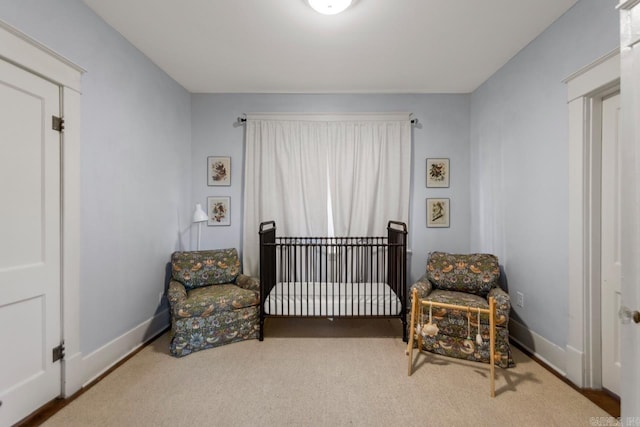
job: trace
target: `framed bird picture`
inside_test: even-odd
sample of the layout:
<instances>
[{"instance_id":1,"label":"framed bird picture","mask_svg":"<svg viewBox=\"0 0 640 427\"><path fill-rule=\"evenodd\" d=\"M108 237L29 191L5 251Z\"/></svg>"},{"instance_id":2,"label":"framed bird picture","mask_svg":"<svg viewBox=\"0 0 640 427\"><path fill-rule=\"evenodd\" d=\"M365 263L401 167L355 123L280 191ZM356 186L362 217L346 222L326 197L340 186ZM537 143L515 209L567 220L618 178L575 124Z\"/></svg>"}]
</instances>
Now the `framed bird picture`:
<instances>
[{"instance_id":1,"label":"framed bird picture","mask_svg":"<svg viewBox=\"0 0 640 427\"><path fill-rule=\"evenodd\" d=\"M231 176L231 157L207 157L207 182L208 186L230 186L231 182L230 180Z\"/></svg>"},{"instance_id":2,"label":"framed bird picture","mask_svg":"<svg viewBox=\"0 0 640 427\"><path fill-rule=\"evenodd\" d=\"M426 198L426 205L427 227L432 228L448 228L450 225L450 198Z\"/></svg>"},{"instance_id":3,"label":"framed bird picture","mask_svg":"<svg viewBox=\"0 0 640 427\"><path fill-rule=\"evenodd\" d=\"M208 213L208 217L209 217L207 225L212 226L226 226L230 225L230 197L207 197Z\"/></svg>"},{"instance_id":4,"label":"framed bird picture","mask_svg":"<svg viewBox=\"0 0 640 427\"><path fill-rule=\"evenodd\" d=\"M431 188L445 188L449 187L449 179L450 175L449 158L426 158L426 187Z\"/></svg>"}]
</instances>

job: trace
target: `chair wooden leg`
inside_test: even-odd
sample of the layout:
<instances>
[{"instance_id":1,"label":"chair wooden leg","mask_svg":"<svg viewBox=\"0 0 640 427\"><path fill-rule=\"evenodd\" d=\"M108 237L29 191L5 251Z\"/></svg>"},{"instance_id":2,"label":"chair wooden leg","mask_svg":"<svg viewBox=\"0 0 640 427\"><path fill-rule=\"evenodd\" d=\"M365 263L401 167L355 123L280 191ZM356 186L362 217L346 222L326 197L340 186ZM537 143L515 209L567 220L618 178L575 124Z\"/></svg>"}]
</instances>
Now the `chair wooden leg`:
<instances>
[{"instance_id":1,"label":"chair wooden leg","mask_svg":"<svg viewBox=\"0 0 640 427\"><path fill-rule=\"evenodd\" d=\"M413 356L413 349L411 349L409 350L408 359L408 376L411 376L412 374Z\"/></svg>"},{"instance_id":2,"label":"chair wooden leg","mask_svg":"<svg viewBox=\"0 0 640 427\"><path fill-rule=\"evenodd\" d=\"M417 292L414 288L412 295L411 314L409 333L410 333L406 352L409 356L408 365L408 376L411 376L412 372L413 358L413 351L415 332L415 319L418 303Z\"/></svg>"},{"instance_id":3,"label":"chair wooden leg","mask_svg":"<svg viewBox=\"0 0 640 427\"><path fill-rule=\"evenodd\" d=\"M408 355L413 346L414 337L415 333L415 308L416 308L414 291L412 294L411 307L410 319L409 330L409 338L406 349L405 354Z\"/></svg>"}]
</instances>

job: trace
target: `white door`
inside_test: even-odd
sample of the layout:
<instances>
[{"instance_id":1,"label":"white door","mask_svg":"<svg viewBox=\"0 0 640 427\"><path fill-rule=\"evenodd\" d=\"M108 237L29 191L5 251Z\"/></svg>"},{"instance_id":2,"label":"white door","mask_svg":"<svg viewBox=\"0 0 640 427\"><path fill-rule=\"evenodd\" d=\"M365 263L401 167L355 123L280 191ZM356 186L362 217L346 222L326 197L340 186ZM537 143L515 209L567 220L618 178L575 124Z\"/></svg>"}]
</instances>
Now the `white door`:
<instances>
[{"instance_id":1,"label":"white door","mask_svg":"<svg viewBox=\"0 0 640 427\"><path fill-rule=\"evenodd\" d=\"M52 129L52 116L58 116L60 109L60 87L0 59L0 346L0 426L10 425L20 420L61 393L61 362L53 362L52 349L60 344L61 336L60 183L60 133Z\"/></svg>"},{"instance_id":2,"label":"white door","mask_svg":"<svg viewBox=\"0 0 640 427\"><path fill-rule=\"evenodd\" d=\"M618 313L620 305L621 278L620 241L621 234L620 225L620 179L619 146L618 141L619 129L620 95L616 94L602 100L602 147L601 244L601 314L602 324L601 331L602 353L602 386L616 395L620 395L620 323L618 317Z\"/></svg>"},{"instance_id":3,"label":"white door","mask_svg":"<svg viewBox=\"0 0 640 427\"><path fill-rule=\"evenodd\" d=\"M621 204L622 238L621 250L622 266L622 304L635 312L640 311L640 151L640 77L640 3L636 0L629 0L620 2L621 52L621 131L620 142L622 154L621 158L622 180ZM622 361L621 404L622 421L624 426L640 425L640 324L628 320L621 328L621 357Z\"/></svg>"}]
</instances>

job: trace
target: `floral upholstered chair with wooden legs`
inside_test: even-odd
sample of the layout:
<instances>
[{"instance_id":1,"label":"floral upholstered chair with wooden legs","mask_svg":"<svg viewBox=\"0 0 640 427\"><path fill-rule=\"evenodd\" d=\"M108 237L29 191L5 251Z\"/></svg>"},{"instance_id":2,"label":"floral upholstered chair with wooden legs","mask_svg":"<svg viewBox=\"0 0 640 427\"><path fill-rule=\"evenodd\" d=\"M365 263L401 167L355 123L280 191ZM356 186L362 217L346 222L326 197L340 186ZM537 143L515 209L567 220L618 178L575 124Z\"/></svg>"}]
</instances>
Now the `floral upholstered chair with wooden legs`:
<instances>
[{"instance_id":1,"label":"floral upholstered chair with wooden legs","mask_svg":"<svg viewBox=\"0 0 640 427\"><path fill-rule=\"evenodd\" d=\"M441 252L434 252L429 255L426 272L411 288L411 294L415 288L419 299L440 303L487 309L489 297L493 297L496 305L495 365L505 368L515 366L509 344L508 322L511 305L509 295L499 287L500 270L497 257L490 254L452 254ZM430 310L432 317L431 322L437 326L435 335L421 333L424 350L452 357L489 363L490 358L489 345L489 319L487 314L479 316L472 311L438 307L434 305ZM483 340L475 340L478 331Z\"/></svg>"},{"instance_id":2,"label":"floral upholstered chair with wooden legs","mask_svg":"<svg viewBox=\"0 0 640 427\"><path fill-rule=\"evenodd\" d=\"M221 249L221 250L178 252L173 253L171 259L172 275L168 291L171 319L171 330L170 353L177 357L185 356L195 351L258 337L259 323L259 280L240 274L241 266L236 249Z\"/></svg>"}]
</instances>

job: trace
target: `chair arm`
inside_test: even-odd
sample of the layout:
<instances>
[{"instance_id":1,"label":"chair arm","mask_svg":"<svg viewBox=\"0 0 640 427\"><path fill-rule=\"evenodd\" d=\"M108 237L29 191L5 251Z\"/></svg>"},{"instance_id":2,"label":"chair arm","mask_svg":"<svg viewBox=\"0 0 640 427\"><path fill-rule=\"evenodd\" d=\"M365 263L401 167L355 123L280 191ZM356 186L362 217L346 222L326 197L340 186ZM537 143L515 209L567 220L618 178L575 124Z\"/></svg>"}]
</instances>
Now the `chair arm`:
<instances>
[{"instance_id":1,"label":"chair arm","mask_svg":"<svg viewBox=\"0 0 640 427\"><path fill-rule=\"evenodd\" d=\"M260 293L260 283L259 279L249 276L243 274L239 274L236 279L236 285L241 288L254 291Z\"/></svg>"},{"instance_id":2,"label":"chair arm","mask_svg":"<svg viewBox=\"0 0 640 427\"><path fill-rule=\"evenodd\" d=\"M176 316L184 303L187 299L187 292L185 287L179 282L171 279L167 292L167 297L172 314Z\"/></svg>"},{"instance_id":3,"label":"chair arm","mask_svg":"<svg viewBox=\"0 0 640 427\"><path fill-rule=\"evenodd\" d=\"M509 315L511 307L510 297L502 288L496 287L497 288L492 288L487 297L493 297L496 303L496 325L501 326L506 326L508 323Z\"/></svg>"},{"instance_id":4,"label":"chair arm","mask_svg":"<svg viewBox=\"0 0 640 427\"><path fill-rule=\"evenodd\" d=\"M412 295L413 289L417 289L419 298L424 298L431 293L433 286L427 277L426 273L411 286L410 291Z\"/></svg>"}]
</instances>

